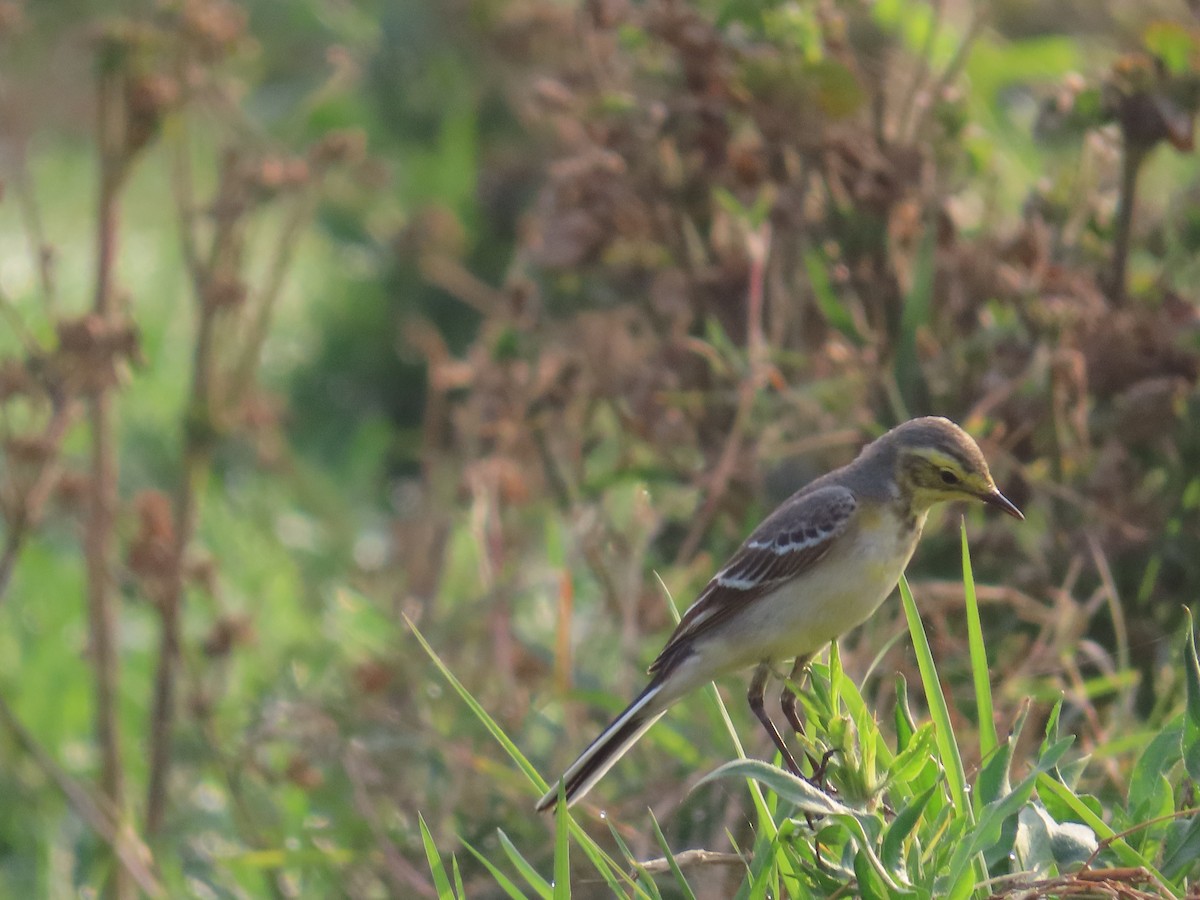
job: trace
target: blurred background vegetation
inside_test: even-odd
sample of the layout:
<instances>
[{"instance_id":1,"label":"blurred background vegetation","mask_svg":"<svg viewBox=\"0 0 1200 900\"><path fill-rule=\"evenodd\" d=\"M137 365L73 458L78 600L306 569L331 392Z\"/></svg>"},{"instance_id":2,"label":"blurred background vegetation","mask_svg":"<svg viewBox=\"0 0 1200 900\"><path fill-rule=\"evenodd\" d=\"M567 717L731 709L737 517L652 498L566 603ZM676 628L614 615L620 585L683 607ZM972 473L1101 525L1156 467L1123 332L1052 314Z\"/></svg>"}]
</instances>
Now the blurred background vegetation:
<instances>
[{"instance_id":1,"label":"blurred background vegetation","mask_svg":"<svg viewBox=\"0 0 1200 900\"><path fill-rule=\"evenodd\" d=\"M141 3L0 1L0 445L0 895L62 897L86 890L202 896L433 896L416 815L448 852L462 839L492 855L499 826L532 860L549 860L548 823L530 813L534 794L432 669L402 621L406 614L546 775L555 775L637 687L670 622L661 581L682 606L767 508L892 424L925 412L954 417L981 439L1001 487L1029 516L1023 526L957 509L932 522L910 572L949 690L967 679L955 521L968 515L1002 730L1026 696L1041 717L1065 694L1062 723L1097 760L1095 793L1123 790L1130 755L1179 703L1182 685L1172 648L1200 583L1200 341L1197 327L1200 173L1192 149L1200 85L1200 24L1186 2L967 0L448 0L165 0ZM729 783L687 789L729 753L708 709L682 703L593 795L637 855L658 855L644 809L655 809L673 846L719 847L747 827L744 792ZM887 720L894 672L914 671L900 608L893 602L843 644L843 662ZM471 897L496 893L492 878L467 855L460 860ZM970 729L973 704L953 710Z\"/></svg>"}]
</instances>

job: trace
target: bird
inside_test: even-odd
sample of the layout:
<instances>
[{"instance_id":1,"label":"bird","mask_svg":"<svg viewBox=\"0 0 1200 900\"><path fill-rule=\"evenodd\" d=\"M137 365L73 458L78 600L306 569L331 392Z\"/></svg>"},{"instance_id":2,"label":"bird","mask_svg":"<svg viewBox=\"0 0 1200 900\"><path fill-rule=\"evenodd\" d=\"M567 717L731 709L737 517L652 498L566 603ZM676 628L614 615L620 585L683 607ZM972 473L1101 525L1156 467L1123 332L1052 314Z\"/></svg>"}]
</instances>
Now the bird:
<instances>
[{"instance_id":1,"label":"bird","mask_svg":"<svg viewBox=\"0 0 1200 900\"><path fill-rule=\"evenodd\" d=\"M1021 521L1023 513L997 489L984 455L973 438L948 418L929 416L903 422L865 446L852 462L806 484L769 514L715 574L687 610L648 671L650 679L644 690L594 739L536 805L538 812L555 808L561 787L568 807L579 801L654 723L680 698L717 677L754 667L747 694L749 705L794 775L802 774L764 705L765 687L775 664L795 660L781 696L781 710L795 733L803 733L791 684L798 681L812 655L871 616L895 588L915 550L931 507L943 501L980 500Z\"/></svg>"}]
</instances>

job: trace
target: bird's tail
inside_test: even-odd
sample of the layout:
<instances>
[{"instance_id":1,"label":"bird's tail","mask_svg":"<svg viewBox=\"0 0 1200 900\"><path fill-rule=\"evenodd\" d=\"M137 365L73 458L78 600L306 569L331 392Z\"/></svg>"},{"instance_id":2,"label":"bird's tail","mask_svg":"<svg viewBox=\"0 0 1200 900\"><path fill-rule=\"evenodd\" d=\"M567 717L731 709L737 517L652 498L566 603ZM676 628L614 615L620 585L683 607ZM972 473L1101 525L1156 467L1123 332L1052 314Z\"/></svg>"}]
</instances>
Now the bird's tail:
<instances>
[{"instance_id":1,"label":"bird's tail","mask_svg":"<svg viewBox=\"0 0 1200 900\"><path fill-rule=\"evenodd\" d=\"M655 678L637 698L592 742L566 771L559 781L563 784L567 805L571 806L585 795L595 784L665 712L665 707L654 702L663 689L663 679ZM552 808L557 802L559 789L556 781L550 791L537 802L536 810L540 812Z\"/></svg>"}]
</instances>

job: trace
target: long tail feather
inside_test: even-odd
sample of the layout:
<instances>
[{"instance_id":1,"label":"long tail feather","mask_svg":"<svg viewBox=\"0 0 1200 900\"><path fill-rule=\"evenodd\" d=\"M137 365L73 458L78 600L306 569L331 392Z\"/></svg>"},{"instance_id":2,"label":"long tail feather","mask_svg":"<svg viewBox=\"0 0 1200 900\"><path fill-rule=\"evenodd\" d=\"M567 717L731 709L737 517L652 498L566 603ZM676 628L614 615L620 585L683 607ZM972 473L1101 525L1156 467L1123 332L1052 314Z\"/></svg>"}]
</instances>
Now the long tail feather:
<instances>
[{"instance_id":1,"label":"long tail feather","mask_svg":"<svg viewBox=\"0 0 1200 900\"><path fill-rule=\"evenodd\" d=\"M560 780L563 785L567 805L571 806L585 795L598 781L663 714L666 710L653 702L663 689L663 680L656 678L647 687L583 752L566 771ZM559 790L557 781L550 791L538 801L536 808L539 812L550 809L556 804Z\"/></svg>"}]
</instances>

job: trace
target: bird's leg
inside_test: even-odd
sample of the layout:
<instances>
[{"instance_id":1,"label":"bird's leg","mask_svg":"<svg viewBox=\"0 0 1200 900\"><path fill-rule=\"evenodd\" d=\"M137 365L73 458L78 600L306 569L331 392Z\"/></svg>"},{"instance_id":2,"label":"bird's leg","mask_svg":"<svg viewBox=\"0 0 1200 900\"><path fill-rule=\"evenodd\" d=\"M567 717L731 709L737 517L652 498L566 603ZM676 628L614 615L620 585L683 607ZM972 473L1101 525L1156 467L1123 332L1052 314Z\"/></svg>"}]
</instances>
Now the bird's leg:
<instances>
[{"instance_id":1,"label":"bird's leg","mask_svg":"<svg viewBox=\"0 0 1200 900\"><path fill-rule=\"evenodd\" d=\"M781 709L796 735L804 736L805 730L796 708L797 696L793 686L800 683L807 665L811 658L811 654L796 657L793 668L786 681L780 697ZM830 758L838 751L834 750L827 751L818 762L806 749L805 754L813 772L809 783L823 791L826 771Z\"/></svg>"},{"instance_id":2,"label":"bird's leg","mask_svg":"<svg viewBox=\"0 0 1200 900\"><path fill-rule=\"evenodd\" d=\"M785 717L796 734L803 735L805 731L796 709L797 696L792 684L799 685L805 669L811 657L811 653L796 657L793 667L784 685L780 699L781 707Z\"/></svg>"},{"instance_id":3,"label":"bird's leg","mask_svg":"<svg viewBox=\"0 0 1200 900\"><path fill-rule=\"evenodd\" d=\"M750 707L765 729L780 753L789 770L798 777L803 777L800 769L774 724L766 713L764 699L766 682L771 671L769 662L762 662L755 671L746 696Z\"/></svg>"},{"instance_id":4,"label":"bird's leg","mask_svg":"<svg viewBox=\"0 0 1200 900\"><path fill-rule=\"evenodd\" d=\"M802 736L806 733L797 710L797 696L793 685L798 685L802 679L806 667L811 658L811 653L796 657L793 667L785 683L781 693L780 702L783 713L795 733ZM823 779L825 764L825 760L818 762L806 749L805 754L813 770L813 777L811 783L819 787Z\"/></svg>"}]
</instances>

